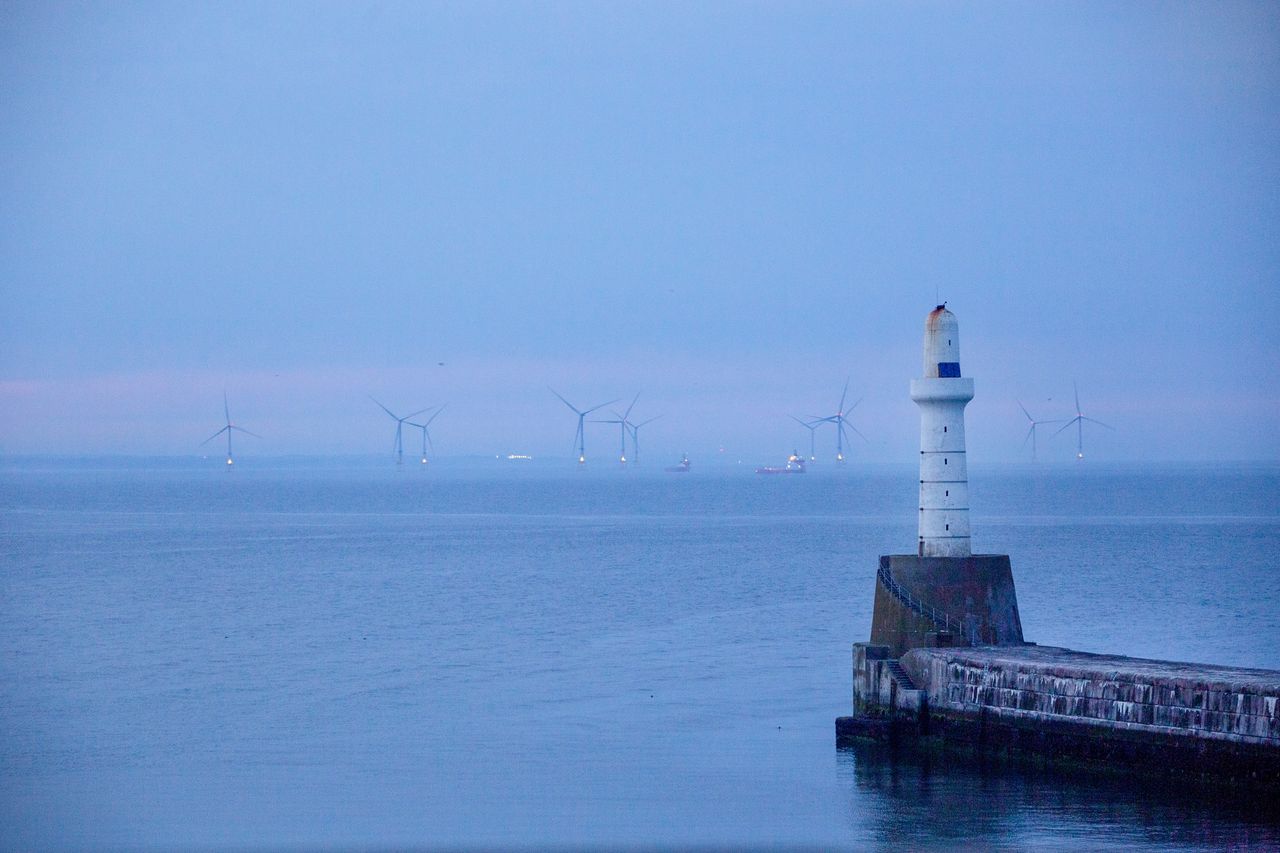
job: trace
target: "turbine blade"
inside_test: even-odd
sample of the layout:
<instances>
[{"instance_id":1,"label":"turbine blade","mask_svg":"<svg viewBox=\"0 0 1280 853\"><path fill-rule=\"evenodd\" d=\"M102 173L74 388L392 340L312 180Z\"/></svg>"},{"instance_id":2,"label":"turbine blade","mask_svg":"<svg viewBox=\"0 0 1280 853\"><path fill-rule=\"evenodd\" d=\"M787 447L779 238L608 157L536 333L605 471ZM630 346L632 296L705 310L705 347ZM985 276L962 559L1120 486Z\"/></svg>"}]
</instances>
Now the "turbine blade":
<instances>
[{"instance_id":1,"label":"turbine blade","mask_svg":"<svg viewBox=\"0 0 1280 853\"><path fill-rule=\"evenodd\" d=\"M848 428L860 437L869 444L869 439L856 428L851 425L848 425Z\"/></svg>"},{"instance_id":2,"label":"turbine blade","mask_svg":"<svg viewBox=\"0 0 1280 853\"><path fill-rule=\"evenodd\" d=\"M1115 429L1114 427L1092 418L1084 416L1081 416L1081 419L1095 424L1114 431Z\"/></svg>"},{"instance_id":3,"label":"turbine blade","mask_svg":"<svg viewBox=\"0 0 1280 853\"><path fill-rule=\"evenodd\" d=\"M1019 400L1015 400L1022 411L1029 421L1031 421L1034 425L1035 421L1034 420L1025 407Z\"/></svg>"},{"instance_id":4,"label":"turbine blade","mask_svg":"<svg viewBox=\"0 0 1280 853\"><path fill-rule=\"evenodd\" d=\"M864 398L860 397L853 405L849 407L848 411L844 414L852 413L851 412L856 409L858 405L862 402Z\"/></svg>"},{"instance_id":5,"label":"turbine blade","mask_svg":"<svg viewBox=\"0 0 1280 853\"><path fill-rule=\"evenodd\" d=\"M663 417L665 415L659 415L651 418L639 424L633 425L633 430L638 430L639 427L646 425L655 421Z\"/></svg>"},{"instance_id":6,"label":"turbine blade","mask_svg":"<svg viewBox=\"0 0 1280 853\"><path fill-rule=\"evenodd\" d=\"M839 412L843 413L844 409L844 405L850 379L848 377L843 389L841 398Z\"/></svg>"},{"instance_id":7,"label":"turbine blade","mask_svg":"<svg viewBox=\"0 0 1280 853\"><path fill-rule=\"evenodd\" d=\"M568 407L577 414L580 415L585 414L578 410L566 399L552 388L548 385L548 389Z\"/></svg>"},{"instance_id":8,"label":"turbine blade","mask_svg":"<svg viewBox=\"0 0 1280 853\"><path fill-rule=\"evenodd\" d=\"M1065 422L1065 424L1058 430L1053 433L1053 437L1068 429L1072 425L1076 423L1081 418L1078 416Z\"/></svg>"},{"instance_id":9,"label":"turbine blade","mask_svg":"<svg viewBox=\"0 0 1280 853\"><path fill-rule=\"evenodd\" d=\"M203 441L199 446L203 446L219 436L224 432L228 431L230 427L229 426L225 426L216 432L211 436Z\"/></svg>"},{"instance_id":10,"label":"turbine blade","mask_svg":"<svg viewBox=\"0 0 1280 853\"><path fill-rule=\"evenodd\" d=\"M606 406L618 402L617 398L600 404L591 408L579 414L588 414Z\"/></svg>"},{"instance_id":11,"label":"turbine blade","mask_svg":"<svg viewBox=\"0 0 1280 853\"><path fill-rule=\"evenodd\" d=\"M638 391L631 403L626 410L622 417L625 419L629 416L635 404L638 400L640 394Z\"/></svg>"},{"instance_id":12,"label":"turbine blade","mask_svg":"<svg viewBox=\"0 0 1280 853\"><path fill-rule=\"evenodd\" d=\"M236 430L251 436L261 438L263 437L246 429L235 425L229 425L228 429Z\"/></svg>"},{"instance_id":13,"label":"turbine blade","mask_svg":"<svg viewBox=\"0 0 1280 853\"><path fill-rule=\"evenodd\" d=\"M1029 428L1024 438L1024 441L1021 447L1025 448L1026 445L1030 440L1034 431L1036 424L1033 422Z\"/></svg>"},{"instance_id":14,"label":"turbine blade","mask_svg":"<svg viewBox=\"0 0 1280 853\"><path fill-rule=\"evenodd\" d=\"M370 399L392 418L399 420L395 414L385 406L370 395L368 395Z\"/></svg>"},{"instance_id":15,"label":"turbine blade","mask_svg":"<svg viewBox=\"0 0 1280 853\"><path fill-rule=\"evenodd\" d=\"M440 406L436 411L430 418L425 421L424 427L429 426L440 413L447 407L448 403L447 403Z\"/></svg>"},{"instance_id":16,"label":"turbine blade","mask_svg":"<svg viewBox=\"0 0 1280 853\"><path fill-rule=\"evenodd\" d=\"M225 389L224 392L224 412L226 421L228 425L230 425L229 406Z\"/></svg>"},{"instance_id":17,"label":"turbine blade","mask_svg":"<svg viewBox=\"0 0 1280 853\"><path fill-rule=\"evenodd\" d=\"M407 415L403 418L397 418L397 420L406 421L410 418L424 413L435 407L427 407L411 413Z\"/></svg>"},{"instance_id":18,"label":"turbine blade","mask_svg":"<svg viewBox=\"0 0 1280 853\"><path fill-rule=\"evenodd\" d=\"M1073 380L1073 387L1075 394L1075 401L1077 416L1081 413L1078 391L1078 387L1077 383Z\"/></svg>"}]
</instances>

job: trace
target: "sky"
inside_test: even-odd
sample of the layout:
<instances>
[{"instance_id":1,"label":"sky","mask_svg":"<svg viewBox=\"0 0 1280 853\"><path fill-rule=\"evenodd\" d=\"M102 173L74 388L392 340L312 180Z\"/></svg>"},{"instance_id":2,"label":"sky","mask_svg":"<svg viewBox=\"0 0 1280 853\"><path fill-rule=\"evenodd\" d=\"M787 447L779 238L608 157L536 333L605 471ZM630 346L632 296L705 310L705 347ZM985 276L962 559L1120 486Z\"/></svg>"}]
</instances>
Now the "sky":
<instances>
[{"instance_id":1,"label":"sky","mask_svg":"<svg viewBox=\"0 0 1280 853\"><path fill-rule=\"evenodd\" d=\"M963 370L978 386L967 414L971 464L1029 459L1020 401L1039 419L1071 417L1076 382L1084 413L1115 427L1085 434L1089 460L1280 460L1273 434L1280 405L1275 319L1280 309L1280 5L1265 3L102 3L0 3L0 454L194 455L221 424L224 390L234 419L262 437L244 439L236 455L389 453L394 425L368 395L400 412L448 402L432 429L439 455L527 453L568 457L576 420L548 387L582 407L639 393L634 418L663 417L643 431L644 449L664 459L688 450L774 462L809 439L788 416L832 415L848 379L857 461L914 461L919 421L907 385L919 373L923 317L941 298L960 319ZM588 455L614 455L617 427L588 423ZM1075 441L1041 433L1042 459L1070 460ZM819 454L835 452L830 429L819 437Z\"/></svg>"}]
</instances>

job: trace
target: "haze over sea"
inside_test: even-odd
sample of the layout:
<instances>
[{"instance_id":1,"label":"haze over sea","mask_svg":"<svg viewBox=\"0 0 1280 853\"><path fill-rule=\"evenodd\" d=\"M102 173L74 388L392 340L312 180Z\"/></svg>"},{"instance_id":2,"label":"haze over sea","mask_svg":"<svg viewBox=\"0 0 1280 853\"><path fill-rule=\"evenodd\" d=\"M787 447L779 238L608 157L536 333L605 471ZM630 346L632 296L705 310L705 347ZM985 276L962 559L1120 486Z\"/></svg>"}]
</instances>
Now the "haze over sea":
<instances>
[{"instance_id":1,"label":"haze over sea","mask_svg":"<svg viewBox=\"0 0 1280 853\"><path fill-rule=\"evenodd\" d=\"M1170 850L1280 844L1277 816L1204 795L1000 767L896 761L873 750L836 750L832 720L850 709L850 644L868 637L876 556L912 548L916 476L911 466L815 465L807 476L757 477L744 467L698 464L685 476L598 464L578 472L566 461L439 460L428 469L367 462L317 464L244 458L231 473L215 461L8 461L0 474L0 833L4 848L581 845L770 845L1014 849L1069 847ZM1280 669L1280 612L1275 555L1280 552L1280 465L1128 466L1067 465L973 470L975 550L1011 554L1025 634L1034 641L1086 650Z\"/></svg>"}]
</instances>

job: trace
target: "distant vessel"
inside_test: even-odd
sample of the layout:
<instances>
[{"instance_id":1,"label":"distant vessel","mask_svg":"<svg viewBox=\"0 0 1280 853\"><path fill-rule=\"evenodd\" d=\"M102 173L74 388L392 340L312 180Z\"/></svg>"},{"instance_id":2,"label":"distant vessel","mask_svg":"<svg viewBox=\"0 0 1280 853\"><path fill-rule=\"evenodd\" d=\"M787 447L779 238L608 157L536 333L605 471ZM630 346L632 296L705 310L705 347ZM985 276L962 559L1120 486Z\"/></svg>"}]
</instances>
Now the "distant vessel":
<instances>
[{"instance_id":1,"label":"distant vessel","mask_svg":"<svg viewBox=\"0 0 1280 853\"><path fill-rule=\"evenodd\" d=\"M789 456L785 467L768 466L755 469L757 474L793 474L806 472L805 463L803 459L795 451Z\"/></svg>"},{"instance_id":2,"label":"distant vessel","mask_svg":"<svg viewBox=\"0 0 1280 853\"><path fill-rule=\"evenodd\" d=\"M663 470L667 472L678 473L684 473L690 471L691 463L687 455L688 454L682 454L682 460L676 465L667 467Z\"/></svg>"},{"instance_id":3,"label":"distant vessel","mask_svg":"<svg viewBox=\"0 0 1280 853\"><path fill-rule=\"evenodd\" d=\"M510 461L531 461L533 457L531 455L521 454L513 454L508 455L506 458Z\"/></svg>"}]
</instances>

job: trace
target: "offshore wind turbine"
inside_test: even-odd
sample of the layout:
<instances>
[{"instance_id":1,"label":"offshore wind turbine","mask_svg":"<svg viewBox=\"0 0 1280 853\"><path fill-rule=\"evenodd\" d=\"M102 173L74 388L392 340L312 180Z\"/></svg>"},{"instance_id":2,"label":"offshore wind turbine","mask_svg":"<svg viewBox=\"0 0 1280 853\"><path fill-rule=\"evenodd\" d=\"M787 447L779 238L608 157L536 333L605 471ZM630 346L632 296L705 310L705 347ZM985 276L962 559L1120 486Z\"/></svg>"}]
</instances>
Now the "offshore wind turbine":
<instances>
[{"instance_id":1,"label":"offshore wind turbine","mask_svg":"<svg viewBox=\"0 0 1280 853\"><path fill-rule=\"evenodd\" d=\"M637 424L629 424L632 433L633 445L633 462L638 465L639 461L638 438L638 432L641 427L653 422L662 417L664 415L658 415Z\"/></svg>"},{"instance_id":2,"label":"offshore wind turbine","mask_svg":"<svg viewBox=\"0 0 1280 853\"><path fill-rule=\"evenodd\" d=\"M597 420L592 422L603 423L618 424L620 427L621 440L620 455L620 464L627 464L626 449L626 437L629 424L628 418L639 396L639 392L635 397L624 413L620 414L614 410L615 419Z\"/></svg>"},{"instance_id":3,"label":"offshore wind turbine","mask_svg":"<svg viewBox=\"0 0 1280 853\"><path fill-rule=\"evenodd\" d=\"M834 415L821 418L814 418L814 422L827 422L835 424L837 431L837 462L844 462L843 446L846 428L855 433L865 441L866 437L848 422L848 415L861 403L861 398L846 410L845 405L849 382L847 378L842 394L838 410Z\"/></svg>"},{"instance_id":4,"label":"offshore wind turbine","mask_svg":"<svg viewBox=\"0 0 1280 853\"><path fill-rule=\"evenodd\" d=\"M585 420L587 415L607 405L617 402L617 399L605 402L585 410L579 410L560 394L548 386L548 389L578 416L577 428L574 441L578 454L578 464L585 464L586 460L585 453Z\"/></svg>"},{"instance_id":5,"label":"offshore wind turbine","mask_svg":"<svg viewBox=\"0 0 1280 853\"><path fill-rule=\"evenodd\" d=\"M408 422L410 426L421 429L423 441L422 445L421 464L425 465L428 464L427 451L429 444L433 453L434 451L433 442L431 441L429 433L429 426L442 411L449 405L447 403L442 405L422 424Z\"/></svg>"},{"instance_id":6,"label":"offshore wind turbine","mask_svg":"<svg viewBox=\"0 0 1280 853\"><path fill-rule=\"evenodd\" d=\"M809 430L811 439L810 462L816 461L815 440L816 429L824 422L821 420L807 421L791 414L791 418Z\"/></svg>"},{"instance_id":7,"label":"offshore wind turbine","mask_svg":"<svg viewBox=\"0 0 1280 853\"><path fill-rule=\"evenodd\" d=\"M1055 436L1067 429L1074 423L1077 427L1077 460L1083 460L1084 456L1082 447L1083 423L1087 421L1111 430L1114 428L1095 419L1083 415L1080 404L1077 384L1073 381L1073 387L1075 394L1076 415L1065 423L1059 430L1054 433Z\"/></svg>"},{"instance_id":8,"label":"offshore wind turbine","mask_svg":"<svg viewBox=\"0 0 1280 853\"><path fill-rule=\"evenodd\" d=\"M403 426L408 419L427 411L432 407L421 409L403 417L397 416L389 409L370 395L370 399L392 418L396 421L396 428L393 446L393 451L396 455L396 463L398 466L403 464L403 454L402 431Z\"/></svg>"},{"instance_id":9,"label":"offshore wind turbine","mask_svg":"<svg viewBox=\"0 0 1280 853\"><path fill-rule=\"evenodd\" d=\"M1037 420L1030 415L1025 406L1019 401L1015 400L1030 423L1028 431L1024 439L1023 446L1025 446L1028 440L1031 442L1033 454L1033 463L1037 458L1036 435L1036 430L1038 426L1047 424L1062 423L1063 419L1043 420Z\"/></svg>"},{"instance_id":10,"label":"offshore wind turbine","mask_svg":"<svg viewBox=\"0 0 1280 853\"><path fill-rule=\"evenodd\" d=\"M225 432L227 437L227 454L226 459L227 471L233 465L232 444L232 432L235 431L243 432L254 437L262 437L250 431L233 424L230 418L226 393L224 391L224 404L225 426L201 443L201 446L208 443Z\"/></svg>"}]
</instances>

